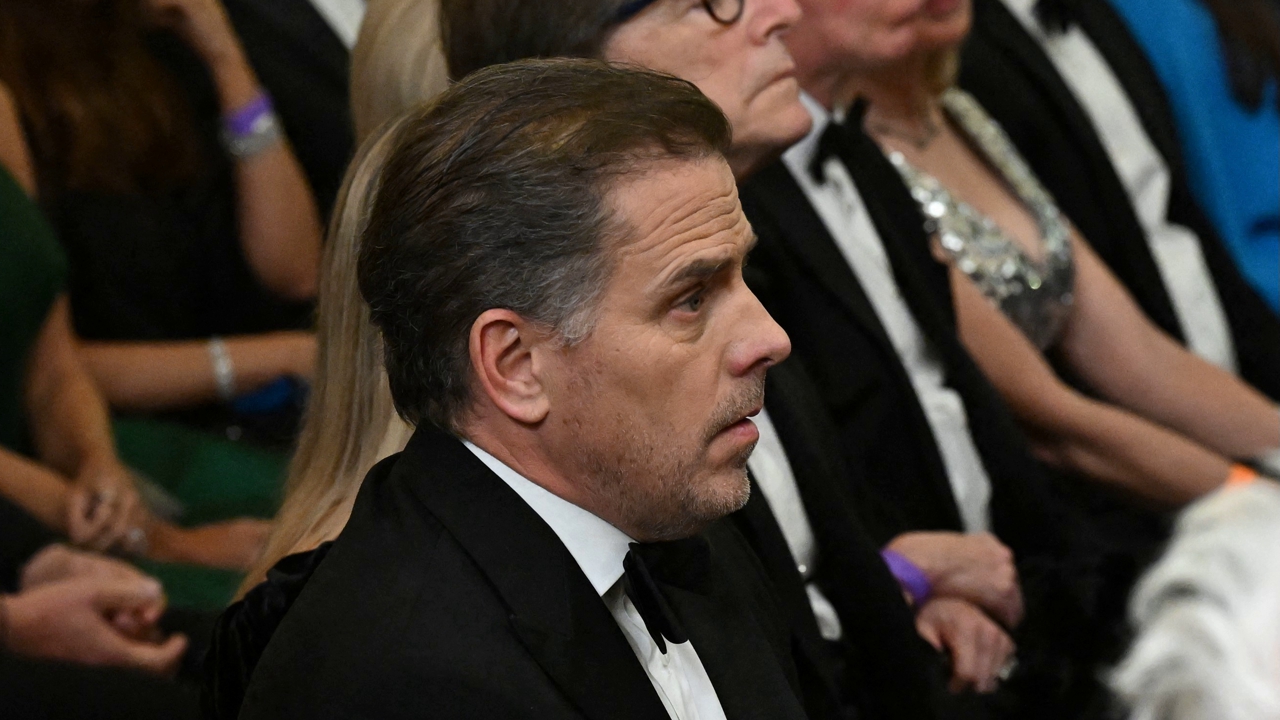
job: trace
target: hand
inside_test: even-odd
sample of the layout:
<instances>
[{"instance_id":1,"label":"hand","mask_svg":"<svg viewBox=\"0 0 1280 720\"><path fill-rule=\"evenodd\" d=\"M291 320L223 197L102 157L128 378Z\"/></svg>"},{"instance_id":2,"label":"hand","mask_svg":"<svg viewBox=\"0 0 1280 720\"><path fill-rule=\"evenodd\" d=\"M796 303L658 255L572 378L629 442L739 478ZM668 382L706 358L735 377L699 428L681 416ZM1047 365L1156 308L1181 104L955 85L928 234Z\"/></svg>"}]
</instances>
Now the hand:
<instances>
[{"instance_id":1,"label":"hand","mask_svg":"<svg viewBox=\"0 0 1280 720\"><path fill-rule=\"evenodd\" d=\"M113 459L100 462L86 462L74 482L68 508L68 535L74 544L100 551L116 548L129 552L138 552L139 533L145 533L150 519L134 485L132 474L117 461Z\"/></svg>"},{"instance_id":2,"label":"hand","mask_svg":"<svg viewBox=\"0 0 1280 720\"><path fill-rule=\"evenodd\" d=\"M211 66L242 56L240 45L224 8L220 0L143 0L143 6L155 24L172 30L181 37Z\"/></svg>"},{"instance_id":3,"label":"hand","mask_svg":"<svg viewBox=\"0 0 1280 720\"><path fill-rule=\"evenodd\" d=\"M18 589L25 591L50 583L77 578L91 578L128 581L144 580L148 577L132 566L114 558L78 550L62 544L52 544L44 548L31 558L21 570Z\"/></svg>"},{"instance_id":4,"label":"hand","mask_svg":"<svg viewBox=\"0 0 1280 720\"><path fill-rule=\"evenodd\" d=\"M946 652L950 656L953 673L950 688L954 694L970 689L982 694L995 691L1016 650L1013 640L980 609L964 601L951 598L934 598L924 604L917 614L916 623L919 634L940 652Z\"/></svg>"},{"instance_id":5,"label":"hand","mask_svg":"<svg viewBox=\"0 0 1280 720\"><path fill-rule=\"evenodd\" d=\"M126 581L97 578L83 578L47 584L14 596L2 598L8 623L6 637L8 649L20 655L89 665L128 668L163 676L173 676L188 645L186 636L174 635L164 640L157 636L155 624L164 610L164 599L159 583L151 579Z\"/></svg>"},{"instance_id":6,"label":"hand","mask_svg":"<svg viewBox=\"0 0 1280 720\"><path fill-rule=\"evenodd\" d=\"M968 534L944 532L916 532L898 536L886 547L906 557L924 572L929 579L935 596L958 598L979 606L1007 628L1016 628L1023 618L1024 609L1022 595L1013 553L990 533Z\"/></svg>"}]
</instances>

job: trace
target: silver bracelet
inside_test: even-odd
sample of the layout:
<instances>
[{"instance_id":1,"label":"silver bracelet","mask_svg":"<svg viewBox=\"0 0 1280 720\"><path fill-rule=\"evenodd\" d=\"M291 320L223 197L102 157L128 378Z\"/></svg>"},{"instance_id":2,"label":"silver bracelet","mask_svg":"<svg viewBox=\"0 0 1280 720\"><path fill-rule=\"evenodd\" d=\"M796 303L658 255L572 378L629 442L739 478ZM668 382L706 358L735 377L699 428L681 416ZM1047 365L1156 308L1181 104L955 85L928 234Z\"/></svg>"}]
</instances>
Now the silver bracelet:
<instances>
[{"instance_id":1,"label":"silver bracelet","mask_svg":"<svg viewBox=\"0 0 1280 720\"><path fill-rule=\"evenodd\" d=\"M218 397L225 402L229 402L234 399L236 382L233 361L225 343L221 337L214 336L209 339L207 348L211 364Z\"/></svg>"},{"instance_id":2,"label":"silver bracelet","mask_svg":"<svg viewBox=\"0 0 1280 720\"><path fill-rule=\"evenodd\" d=\"M280 119L276 113L270 96L265 93L260 93L249 103L234 112L224 116L221 135L224 146L231 155L238 159L246 159L256 155L280 142L284 135Z\"/></svg>"}]
</instances>

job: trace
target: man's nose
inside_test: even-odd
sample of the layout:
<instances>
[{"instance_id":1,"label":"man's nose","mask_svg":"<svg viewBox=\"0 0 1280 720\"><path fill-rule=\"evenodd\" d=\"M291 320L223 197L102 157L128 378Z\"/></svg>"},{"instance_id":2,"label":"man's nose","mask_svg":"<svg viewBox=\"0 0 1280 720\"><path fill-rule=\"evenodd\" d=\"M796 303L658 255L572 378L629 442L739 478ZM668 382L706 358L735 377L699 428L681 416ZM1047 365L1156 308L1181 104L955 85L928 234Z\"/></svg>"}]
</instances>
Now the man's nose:
<instances>
[{"instance_id":1,"label":"man's nose","mask_svg":"<svg viewBox=\"0 0 1280 720\"><path fill-rule=\"evenodd\" d=\"M745 307L743 340L738 347L738 352L734 353L731 369L734 375L745 375L761 367L766 368L785 360L791 353L791 343L788 335L772 317L754 295L747 291L749 299Z\"/></svg>"},{"instance_id":2,"label":"man's nose","mask_svg":"<svg viewBox=\"0 0 1280 720\"><path fill-rule=\"evenodd\" d=\"M760 41L775 34L785 32L802 18L802 9L796 0L756 0L747 2L748 13L754 7L755 11L748 20L752 23L753 34L758 33Z\"/></svg>"}]
</instances>

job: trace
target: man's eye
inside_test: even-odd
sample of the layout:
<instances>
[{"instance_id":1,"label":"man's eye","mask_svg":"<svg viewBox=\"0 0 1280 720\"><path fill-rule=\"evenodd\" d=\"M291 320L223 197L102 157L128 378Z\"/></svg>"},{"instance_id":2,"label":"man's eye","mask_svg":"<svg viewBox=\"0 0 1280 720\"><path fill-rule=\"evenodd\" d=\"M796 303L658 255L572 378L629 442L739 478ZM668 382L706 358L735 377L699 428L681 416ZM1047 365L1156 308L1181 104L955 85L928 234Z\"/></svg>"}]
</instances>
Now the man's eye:
<instances>
[{"instance_id":1,"label":"man's eye","mask_svg":"<svg viewBox=\"0 0 1280 720\"><path fill-rule=\"evenodd\" d=\"M702 305L705 299L704 290L699 290L686 298L678 307L686 309L692 312L697 312Z\"/></svg>"}]
</instances>

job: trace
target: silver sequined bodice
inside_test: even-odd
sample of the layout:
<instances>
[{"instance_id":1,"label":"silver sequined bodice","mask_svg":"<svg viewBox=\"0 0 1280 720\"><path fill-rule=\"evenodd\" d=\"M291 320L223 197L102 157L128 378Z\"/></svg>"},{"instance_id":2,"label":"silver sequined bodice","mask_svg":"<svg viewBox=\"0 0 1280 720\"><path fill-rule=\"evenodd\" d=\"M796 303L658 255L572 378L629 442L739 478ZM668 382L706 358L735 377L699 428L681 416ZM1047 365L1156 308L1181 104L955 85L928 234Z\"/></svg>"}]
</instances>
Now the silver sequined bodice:
<instances>
[{"instance_id":1,"label":"silver sequined bodice","mask_svg":"<svg viewBox=\"0 0 1280 720\"><path fill-rule=\"evenodd\" d=\"M965 92L952 88L941 99L948 114L1003 177L1035 219L1044 245L1043 259L1036 261L984 214L954 196L934 177L912 166L899 151L889 155L924 212L928 231L935 234L945 255L1042 350L1054 344L1073 305L1074 267L1069 229L1050 194L1041 185L998 124Z\"/></svg>"}]
</instances>

